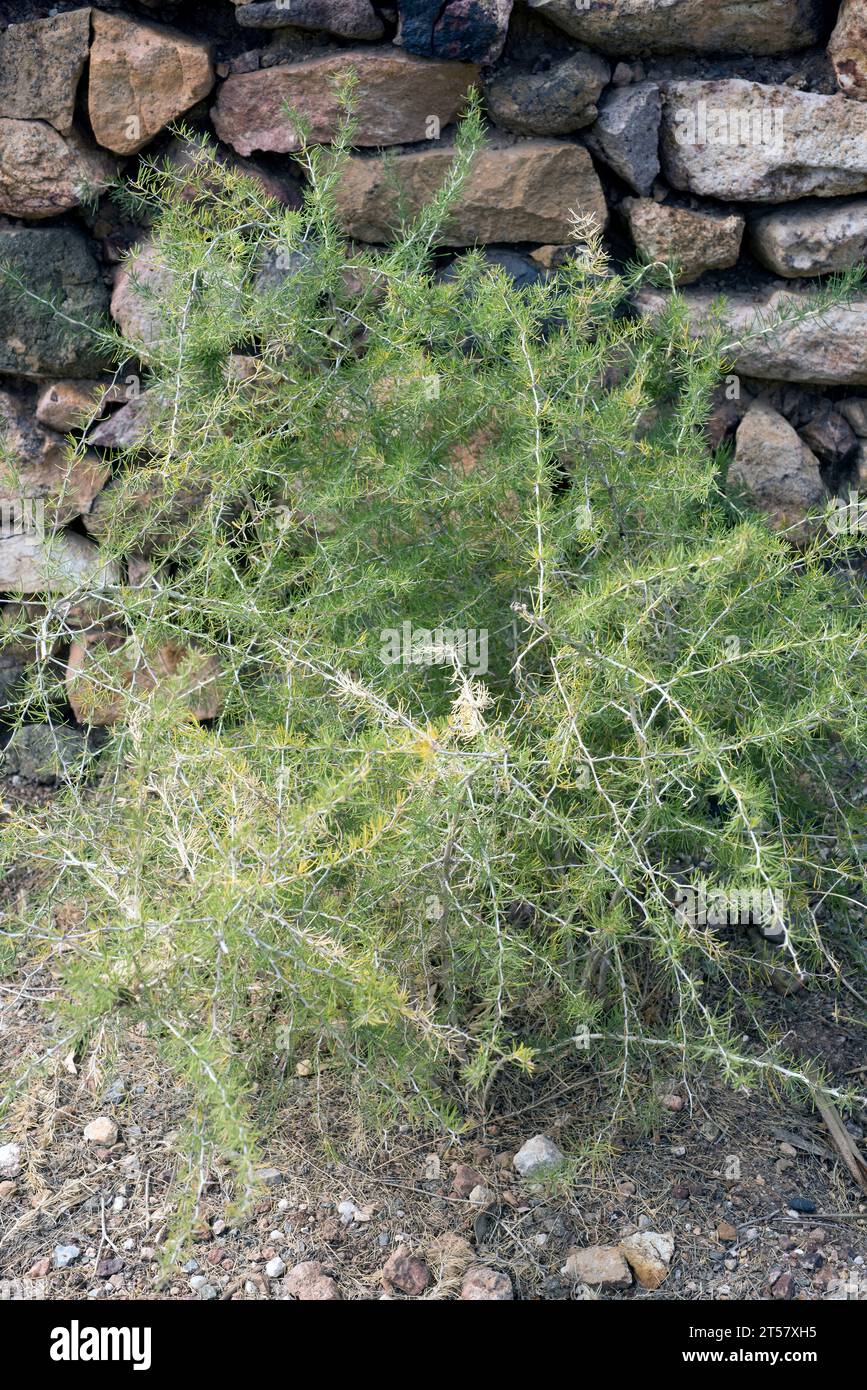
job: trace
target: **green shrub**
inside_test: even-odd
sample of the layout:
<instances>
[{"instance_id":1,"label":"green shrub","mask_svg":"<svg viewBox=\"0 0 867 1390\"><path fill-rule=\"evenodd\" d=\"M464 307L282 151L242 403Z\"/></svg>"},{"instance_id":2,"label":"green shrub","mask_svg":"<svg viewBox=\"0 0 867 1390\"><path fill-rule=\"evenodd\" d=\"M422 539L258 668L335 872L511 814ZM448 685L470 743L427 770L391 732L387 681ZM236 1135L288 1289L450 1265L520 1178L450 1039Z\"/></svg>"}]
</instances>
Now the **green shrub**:
<instances>
[{"instance_id":1,"label":"green shrub","mask_svg":"<svg viewBox=\"0 0 867 1390\"><path fill-rule=\"evenodd\" d=\"M803 1075L768 1045L744 1047L729 1026L733 1003L766 966L762 946L746 926L702 926L676 909L684 885L769 902L786 927L775 961L793 975L825 977L837 970L822 915L859 923L861 815L846 776L864 747L864 612L835 574L844 542L825 535L803 553L725 499L701 429L721 367L718 338L690 339L680 300L655 324L626 312L647 268L615 273L591 229L577 229L575 255L555 274L520 292L477 252L462 256L451 279L433 274L437 232L481 138L477 111L463 122L452 185L384 250L357 250L339 234L332 197L346 145L303 152L309 187L302 211L286 211L198 144L187 168L147 167L127 196L154 220L154 240L171 281L151 303L164 328L145 381L155 408L148 437L119 456L103 545L120 557L145 550L153 570L147 582L51 607L42 622L45 653L86 622L129 634L92 669L94 709L109 688L122 709L86 779L74 776L40 817L14 812L4 832L3 859L39 869L24 909L7 912L3 936L23 953L61 952L64 1041L144 1024L195 1098L190 1137L234 1161L240 1200L251 1191L261 1113L299 1061L345 1068L360 1109L458 1126L513 1068L546 1072L577 1057L619 1072L612 1112L649 1063L686 1075L711 1062L734 1082ZM206 655L219 661L220 716L201 725L189 716L184 698ZM31 683L20 719L56 718L64 692L48 655ZM154 690L126 678L164 643L193 655ZM142 344L123 343L116 357L149 356Z\"/></svg>"}]
</instances>

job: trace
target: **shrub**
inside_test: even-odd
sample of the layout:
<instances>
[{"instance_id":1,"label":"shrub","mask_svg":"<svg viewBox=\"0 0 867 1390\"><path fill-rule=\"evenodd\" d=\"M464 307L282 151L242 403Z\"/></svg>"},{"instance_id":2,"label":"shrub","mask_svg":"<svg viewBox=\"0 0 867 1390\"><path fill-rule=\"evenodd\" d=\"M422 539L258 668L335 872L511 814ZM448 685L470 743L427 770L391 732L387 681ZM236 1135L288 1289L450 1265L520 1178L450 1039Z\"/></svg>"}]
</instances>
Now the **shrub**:
<instances>
[{"instance_id":1,"label":"shrub","mask_svg":"<svg viewBox=\"0 0 867 1390\"><path fill-rule=\"evenodd\" d=\"M463 121L450 185L383 250L358 250L340 235L332 199L352 127L335 149L306 148L307 197L301 211L285 210L198 142L185 168L147 166L125 196L152 219L164 286L148 307L161 321L160 351L119 342L117 359L148 358L149 432L119 455L103 518L106 552L148 556L145 581L53 605L42 620L44 653L83 627L116 635L91 646L80 699L116 703L118 714L84 780L77 772L40 816L14 812L4 834L4 860L38 869L25 909L6 914L6 944L39 957L62 947L63 1050L101 1029L146 1026L194 1097L189 1138L232 1158L240 1201L252 1191L261 1111L299 1061L347 1069L360 1109L458 1126L511 1069L552 1071L575 1056L619 1071L613 1112L648 1061L687 1075L712 1062L733 1082L815 1080L762 1040L745 1048L730 1028L733 1004L767 966L760 931L697 921L681 908L686 889L757 904L751 922L782 937L775 961L793 977L826 978L837 970L822 915L858 921L860 814L848 770L864 749L862 608L836 575L844 542L825 534L802 552L727 501L701 430L721 368L719 336L690 339L681 300L655 323L634 318L627 306L647 267L615 273L591 228L577 229L575 253L558 272L520 291L477 251L461 256L447 278L435 273L436 236L482 136L476 110ZM65 695L49 655L32 678L20 719L56 718ZM212 684L218 664L218 717L199 723L190 715L190 684ZM142 678L168 643L175 673Z\"/></svg>"}]
</instances>

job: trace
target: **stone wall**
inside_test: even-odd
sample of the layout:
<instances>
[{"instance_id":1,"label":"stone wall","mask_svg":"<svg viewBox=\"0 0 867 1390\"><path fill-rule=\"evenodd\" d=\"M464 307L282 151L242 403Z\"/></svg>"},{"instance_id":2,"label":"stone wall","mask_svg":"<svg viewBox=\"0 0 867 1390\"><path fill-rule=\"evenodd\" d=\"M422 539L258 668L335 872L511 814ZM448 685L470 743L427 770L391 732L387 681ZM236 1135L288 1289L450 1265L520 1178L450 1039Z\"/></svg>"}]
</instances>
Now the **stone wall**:
<instances>
[{"instance_id":1,"label":"stone wall","mask_svg":"<svg viewBox=\"0 0 867 1390\"><path fill-rule=\"evenodd\" d=\"M68 316L52 320L0 289L0 407L21 478L0 480L0 502L26 494L42 501L65 528L49 567L36 536L3 534L0 544L0 591L31 598L87 578L108 578L96 542L99 492L110 476L114 449L140 429L143 411L116 389L102 391L85 463L64 483L62 433L75 428L106 375L92 341L74 322L109 308L126 331L148 332L122 259L141 234L98 189L145 151L183 156L166 127L179 117L218 138L225 157L254 172L286 203L298 201L297 136L283 104L303 110L316 139L328 141L338 120L332 78L350 67L358 74L358 143L340 191L340 210L351 237L374 244L387 239L395 211L380 152L393 151L410 206L428 196L447 166L455 119L469 86L481 87L492 130L443 242L452 249L478 243L523 281L545 274L568 252L575 213L603 221L615 257L677 258L697 332L722 291L733 343L777 306L800 304L811 287L867 258L867 0L527 0L401 0L397 5L359 0L146 0L90 6L0 0L0 254L40 295L60 299ZM846 308L798 316L739 351L710 426L713 443L736 440L735 478L779 525L790 526L832 490L867 489L867 291ZM647 292L636 309L656 313L662 296ZM154 275L144 250L138 271ZM0 703L9 682L0 666Z\"/></svg>"}]
</instances>

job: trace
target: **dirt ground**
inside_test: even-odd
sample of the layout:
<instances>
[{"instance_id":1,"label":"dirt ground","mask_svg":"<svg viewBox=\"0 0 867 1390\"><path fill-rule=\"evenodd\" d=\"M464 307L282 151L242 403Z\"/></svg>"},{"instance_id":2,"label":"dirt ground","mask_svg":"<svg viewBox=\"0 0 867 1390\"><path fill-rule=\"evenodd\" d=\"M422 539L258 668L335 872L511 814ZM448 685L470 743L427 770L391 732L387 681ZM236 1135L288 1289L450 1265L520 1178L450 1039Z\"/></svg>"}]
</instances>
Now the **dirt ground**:
<instances>
[{"instance_id":1,"label":"dirt ground","mask_svg":"<svg viewBox=\"0 0 867 1390\"><path fill-rule=\"evenodd\" d=\"M0 1185L0 1299L286 1299L286 1276L266 1274L268 1263L322 1262L345 1300L407 1296L383 1285L382 1268L400 1246L425 1262L429 1278L420 1298L456 1298L466 1270L479 1265L508 1275L516 1299L867 1300L867 1198L839 1158L821 1118L809 1105L762 1091L743 1094L703 1076L664 1085L651 1122L627 1103L616 1129L610 1123L611 1080L577 1059L559 1078L516 1081L491 1098L490 1117L460 1139L404 1130L372 1136L358 1127L345 1082L327 1070L286 1078L280 1110L271 1116L261 1199L243 1222L233 1218L230 1186L219 1168L205 1174L195 1239L165 1275L159 1259L171 1217L181 1163L174 1142L187 1117L188 1097L166 1074L149 1039L131 1032L115 1053L98 1037L87 1055L38 1069L0 1126L0 1144L21 1144L21 1172ZM763 1021L795 1054L820 1060L834 1086L867 1090L867 1026L861 1001L844 988L837 996L804 990L783 997L768 987L762 999ZM56 982L50 963L0 978L0 1047L8 1073L44 1053L58 1039L50 1008ZM563 1271L570 1248L617 1243L642 1229L671 1235L675 1247L668 1274L658 1289L587 1286ZM516 1172L511 1159L528 1137L546 1134L567 1154L586 1154L556 1180L536 1188ZM99 1115L115 1121L120 1136L109 1150L84 1141L83 1128ZM867 1112L846 1117L850 1133L862 1145ZM5 891L19 891L13 875Z\"/></svg>"}]
</instances>

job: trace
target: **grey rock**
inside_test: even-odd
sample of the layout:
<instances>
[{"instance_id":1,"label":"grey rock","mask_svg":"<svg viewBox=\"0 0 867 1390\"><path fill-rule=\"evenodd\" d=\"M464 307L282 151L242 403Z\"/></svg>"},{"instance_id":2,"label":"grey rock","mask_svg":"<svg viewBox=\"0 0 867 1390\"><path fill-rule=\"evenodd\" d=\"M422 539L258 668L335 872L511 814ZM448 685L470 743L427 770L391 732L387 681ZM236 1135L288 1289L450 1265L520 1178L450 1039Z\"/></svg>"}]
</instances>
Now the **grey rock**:
<instances>
[{"instance_id":1,"label":"grey rock","mask_svg":"<svg viewBox=\"0 0 867 1390\"><path fill-rule=\"evenodd\" d=\"M719 320L725 328L735 371L743 376L780 382L801 382L825 385L867 385L867 297L857 298L848 304L811 311L811 292L787 282L772 282L752 288L726 292ZM715 318L714 304L720 299L718 289L690 288L681 291L689 312L690 332L699 337ZM664 292L647 289L636 295L636 305L644 314L657 315L668 301ZM790 314L788 321L775 322L783 309Z\"/></svg>"},{"instance_id":2,"label":"grey rock","mask_svg":"<svg viewBox=\"0 0 867 1390\"><path fill-rule=\"evenodd\" d=\"M544 276L544 267L531 257L509 249L488 246L482 249L484 261L488 266L501 268L509 277L517 288L526 288ZM452 261L437 274L437 278L444 282L448 282L454 279L458 273L457 262Z\"/></svg>"},{"instance_id":3,"label":"grey rock","mask_svg":"<svg viewBox=\"0 0 867 1390\"><path fill-rule=\"evenodd\" d=\"M376 40L384 35L384 26L368 0L291 0L291 9L270 0L265 3L250 3L239 5L234 15L239 25L250 28L262 29L285 28L289 23L293 29L311 31L324 31L342 38L362 40Z\"/></svg>"},{"instance_id":4,"label":"grey rock","mask_svg":"<svg viewBox=\"0 0 867 1390\"><path fill-rule=\"evenodd\" d=\"M15 1179L19 1175L21 1167L21 1146L13 1141L0 1146L0 1178L7 1180Z\"/></svg>"},{"instance_id":5,"label":"grey rock","mask_svg":"<svg viewBox=\"0 0 867 1390\"><path fill-rule=\"evenodd\" d=\"M126 448L139 443L146 437L155 413L155 398L152 392L145 392L127 403L101 423L88 436L88 443L103 448Z\"/></svg>"},{"instance_id":6,"label":"grey rock","mask_svg":"<svg viewBox=\"0 0 867 1390\"><path fill-rule=\"evenodd\" d=\"M48 592L69 594L79 588L102 589L117 583L119 574L116 564L105 561L97 547L85 537L74 531L60 531L43 539L37 534L16 534L0 536L0 590L29 594Z\"/></svg>"},{"instance_id":7,"label":"grey rock","mask_svg":"<svg viewBox=\"0 0 867 1390\"><path fill-rule=\"evenodd\" d=\"M0 710L7 710L21 698L28 671L37 658L37 640L30 625L21 628L21 620L27 623L27 608L6 601L0 612Z\"/></svg>"},{"instance_id":8,"label":"grey rock","mask_svg":"<svg viewBox=\"0 0 867 1390\"><path fill-rule=\"evenodd\" d=\"M76 1245L71 1244L67 1245L58 1245L54 1247L53 1258L53 1265L55 1269L62 1269L67 1267L76 1262L81 1257L81 1249Z\"/></svg>"},{"instance_id":9,"label":"grey rock","mask_svg":"<svg viewBox=\"0 0 867 1390\"><path fill-rule=\"evenodd\" d=\"M828 496L816 458L785 419L765 402L757 401L751 407L738 428L735 458L729 470L728 485L730 492L766 514L770 525L796 544L804 544L818 531L821 521L817 515L808 517L808 513L819 513Z\"/></svg>"},{"instance_id":10,"label":"grey rock","mask_svg":"<svg viewBox=\"0 0 867 1390\"><path fill-rule=\"evenodd\" d=\"M86 239L79 232L64 228L37 229L23 228L0 228L0 264L7 263L12 274L40 298L49 301L49 306L21 296L0 276L0 372L34 378L62 375L76 378L93 376L106 364L107 354L87 325L101 326L108 303L108 293ZM66 318L53 312L50 303L56 303Z\"/></svg>"},{"instance_id":11,"label":"grey rock","mask_svg":"<svg viewBox=\"0 0 867 1390\"><path fill-rule=\"evenodd\" d=\"M318 262L318 258L314 250L307 251L297 250L291 251L284 248L267 247L259 260L255 278L255 286L257 293L270 294L283 289L287 282L298 279L305 274L315 274Z\"/></svg>"},{"instance_id":12,"label":"grey rock","mask_svg":"<svg viewBox=\"0 0 867 1390\"><path fill-rule=\"evenodd\" d=\"M398 9L400 23L395 43L416 55L455 60L491 63L499 57L505 43L513 0L444 0L399 0Z\"/></svg>"},{"instance_id":13,"label":"grey rock","mask_svg":"<svg viewBox=\"0 0 867 1390\"><path fill-rule=\"evenodd\" d=\"M828 96L738 79L711 81L677 81L664 84L660 148L664 175L674 187L707 196L755 202L785 202L809 196L837 196L867 191L867 106L840 96Z\"/></svg>"},{"instance_id":14,"label":"grey rock","mask_svg":"<svg viewBox=\"0 0 867 1390\"><path fill-rule=\"evenodd\" d=\"M565 1156L555 1143L545 1135L537 1135L527 1141L514 1156L513 1163L518 1173L525 1177L534 1176L563 1161Z\"/></svg>"},{"instance_id":15,"label":"grey rock","mask_svg":"<svg viewBox=\"0 0 867 1390\"><path fill-rule=\"evenodd\" d=\"M762 263L777 274L788 278L824 275L848 269L867 259L867 198L834 202L801 202L762 213L751 220L750 231L751 250Z\"/></svg>"},{"instance_id":16,"label":"grey rock","mask_svg":"<svg viewBox=\"0 0 867 1390\"><path fill-rule=\"evenodd\" d=\"M256 1170L256 1178L266 1187L272 1187L279 1186L283 1180L283 1175L280 1169L269 1167L263 1167Z\"/></svg>"},{"instance_id":17,"label":"grey rock","mask_svg":"<svg viewBox=\"0 0 867 1390\"><path fill-rule=\"evenodd\" d=\"M867 399L861 398L851 398L838 403L838 408L857 436L862 439L867 438Z\"/></svg>"},{"instance_id":18,"label":"grey rock","mask_svg":"<svg viewBox=\"0 0 867 1390\"><path fill-rule=\"evenodd\" d=\"M83 8L49 18L10 24L0 36L0 117L33 121L46 121L63 134L68 133L72 125L77 86L88 54L90 30L90 7Z\"/></svg>"},{"instance_id":19,"label":"grey rock","mask_svg":"<svg viewBox=\"0 0 867 1390\"><path fill-rule=\"evenodd\" d=\"M17 652L11 653L0 651L0 710L10 709L13 705L24 687L24 679L26 675L26 663Z\"/></svg>"},{"instance_id":20,"label":"grey rock","mask_svg":"<svg viewBox=\"0 0 867 1390\"><path fill-rule=\"evenodd\" d=\"M736 53L767 54L782 53L818 42L823 33L824 0L729 0L600 0L576 4L574 0L528 0L529 5L569 34L605 52L617 55L640 53Z\"/></svg>"},{"instance_id":21,"label":"grey rock","mask_svg":"<svg viewBox=\"0 0 867 1390\"><path fill-rule=\"evenodd\" d=\"M277 1256L268 1261L265 1266L265 1273L268 1278L273 1279L281 1278L286 1270L286 1266L283 1260Z\"/></svg>"},{"instance_id":22,"label":"grey rock","mask_svg":"<svg viewBox=\"0 0 867 1390\"><path fill-rule=\"evenodd\" d=\"M490 1207L496 1200L496 1193L490 1188L482 1183L473 1188L469 1195L469 1203L473 1206L484 1208Z\"/></svg>"},{"instance_id":23,"label":"grey rock","mask_svg":"<svg viewBox=\"0 0 867 1390\"><path fill-rule=\"evenodd\" d=\"M599 55L586 50L580 50L558 61L528 66L511 61L500 65L490 73L484 88L488 113L495 124L509 131L529 135L566 134L591 124L598 114L595 105L610 76L610 66Z\"/></svg>"},{"instance_id":24,"label":"grey rock","mask_svg":"<svg viewBox=\"0 0 867 1390\"><path fill-rule=\"evenodd\" d=\"M642 196L649 193L659 172L659 134L662 111L662 101L659 87L650 81L611 90L600 103L598 119L586 138L590 149Z\"/></svg>"},{"instance_id":25,"label":"grey rock","mask_svg":"<svg viewBox=\"0 0 867 1390\"><path fill-rule=\"evenodd\" d=\"M88 747L86 736L78 730L68 725L24 725L15 730L0 757L0 767L5 775L18 775L22 780L40 785L53 785L80 766Z\"/></svg>"},{"instance_id":26,"label":"grey rock","mask_svg":"<svg viewBox=\"0 0 867 1390\"><path fill-rule=\"evenodd\" d=\"M857 436L844 415L828 399L823 399L810 419L800 431L801 438L820 460L832 466L843 466L850 460L857 447Z\"/></svg>"}]
</instances>

